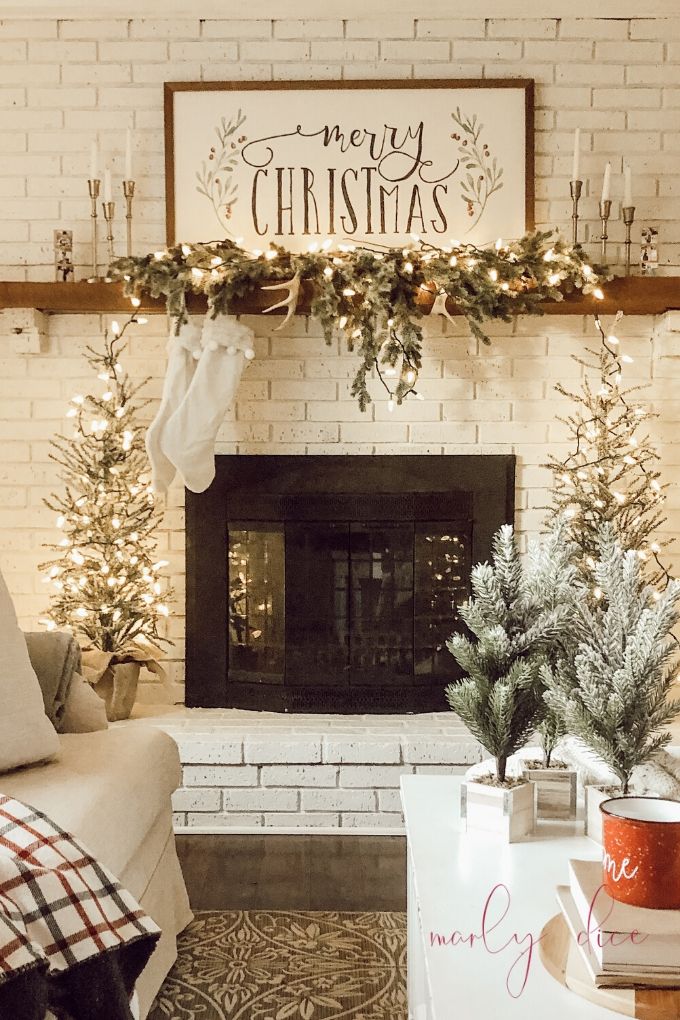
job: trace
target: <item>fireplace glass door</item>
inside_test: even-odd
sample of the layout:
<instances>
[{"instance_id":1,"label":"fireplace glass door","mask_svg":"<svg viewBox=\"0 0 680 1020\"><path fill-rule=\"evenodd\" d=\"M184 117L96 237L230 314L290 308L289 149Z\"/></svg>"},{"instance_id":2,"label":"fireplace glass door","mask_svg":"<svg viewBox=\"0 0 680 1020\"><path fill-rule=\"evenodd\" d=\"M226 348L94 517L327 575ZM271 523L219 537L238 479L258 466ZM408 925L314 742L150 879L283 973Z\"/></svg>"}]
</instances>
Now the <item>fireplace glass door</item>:
<instances>
[{"instance_id":1,"label":"fireplace glass door","mask_svg":"<svg viewBox=\"0 0 680 1020\"><path fill-rule=\"evenodd\" d=\"M458 607L468 597L471 562L471 526L469 522L359 521L290 521L284 522L238 521L229 523L228 538L228 676L235 682L278 684L290 680L298 686L384 688L449 680L456 675L455 663L444 643L460 626Z\"/></svg>"}]
</instances>

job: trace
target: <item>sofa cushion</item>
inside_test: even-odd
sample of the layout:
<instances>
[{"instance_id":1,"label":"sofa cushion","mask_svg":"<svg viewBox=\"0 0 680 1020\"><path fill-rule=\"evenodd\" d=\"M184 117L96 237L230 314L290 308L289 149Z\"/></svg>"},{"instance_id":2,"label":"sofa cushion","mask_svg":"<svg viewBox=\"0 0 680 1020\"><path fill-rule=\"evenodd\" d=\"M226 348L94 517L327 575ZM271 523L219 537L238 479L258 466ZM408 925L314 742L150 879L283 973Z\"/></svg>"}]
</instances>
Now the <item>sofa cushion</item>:
<instances>
[{"instance_id":1,"label":"sofa cushion","mask_svg":"<svg viewBox=\"0 0 680 1020\"><path fill-rule=\"evenodd\" d=\"M60 826L73 834L119 878L145 840L161 810L168 807L171 794L179 785L181 773L177 745L167 734L150 727L124 725L93 733L60 735L61 753L59 759L34 769L0 776L0 790L41 810Z\"/></svg>"},{"instance_id":2,"label":"sofa cushion","mask_svg":"<svg viewBox=\"0 0 680 1020\"><path fill-rule=\"evenodd\" d=\"M53 757L59 751L59 741L55 730L46 715L40 687L30 662L25 639L19 628L12 600L4 580L0 573L0 772Z\"/></svg>"}]
</instances>

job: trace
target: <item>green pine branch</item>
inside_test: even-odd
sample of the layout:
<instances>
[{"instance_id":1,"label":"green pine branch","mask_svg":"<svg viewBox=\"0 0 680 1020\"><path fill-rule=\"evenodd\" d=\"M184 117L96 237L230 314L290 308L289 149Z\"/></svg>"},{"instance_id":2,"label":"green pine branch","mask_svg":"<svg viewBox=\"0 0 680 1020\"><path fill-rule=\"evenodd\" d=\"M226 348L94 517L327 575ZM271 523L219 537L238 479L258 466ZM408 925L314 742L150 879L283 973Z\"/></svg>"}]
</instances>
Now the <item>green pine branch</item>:
<instances>
[{"instance_id":1,"label":"green pine branch","mask_svg":"<svg viewBox=\"0 0 680 1020\"><path fill-rule=\"evenodd\" d=\"M287 281L299 272L305 294L311 297L311 314L320 321L327 344L339 330L358 361L351 391L364 411L371 402L374 378L394 404L416 395L423 343L422 319L429 310L429 295L446 294L466 318L472 334L486 344L491 343L484 327L493 320L510 321L519 314L540 314L543 301L561 301L566 293L577 291L598 296L606 271L589 265L582 250L540 230L513 241L488 248L467 244L439 248L423 241L406 248L336 245L296 255L273 243L263 253L247 252L229 240L179 245L143 256L118 258L109 269L111 276L124 282L127 295L165 297L169 315L180 324L187 319L187 295L204 294L213 315L232 314L234 302L267 284Z\"/></svg>"}]
</instances>

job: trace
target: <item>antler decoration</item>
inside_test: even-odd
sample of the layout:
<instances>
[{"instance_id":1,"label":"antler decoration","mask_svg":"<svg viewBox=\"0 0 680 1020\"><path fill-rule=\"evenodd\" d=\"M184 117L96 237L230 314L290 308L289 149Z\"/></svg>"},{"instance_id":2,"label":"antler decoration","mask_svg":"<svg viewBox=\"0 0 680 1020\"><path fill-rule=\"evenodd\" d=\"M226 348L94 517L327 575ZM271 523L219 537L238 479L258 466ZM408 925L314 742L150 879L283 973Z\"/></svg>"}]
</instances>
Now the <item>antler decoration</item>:
<instances>
[{"instance_id":1,"label":"antler decoration","mask_svg":"<svg viewBox=\"0 0 680 1020\"><path fill-rule=\"evenodd\" d=\"M430 315L439 315L443 316L451 322L455 324L455 319L449 312L446 306L448 295L445 290L440 290L436 296L430 311Z\"/></svg>"},{"instance_id":2,"label":"antler decoration","mask_svg":"<svg viewBox=\"0 0 680 1020\"><path fill-rule=\"evenodd\" d=\"M277 331L283 328L290 320L295 313L298 301L301 284L300 272L298 270L289 282L282 282L271 285L264 286L260 289L268 291L287 289L288 293L284 299L263 310L266 313L282 308L287 308L286 314L280 325L275 328Z\"/></svg>"}]
</instances>

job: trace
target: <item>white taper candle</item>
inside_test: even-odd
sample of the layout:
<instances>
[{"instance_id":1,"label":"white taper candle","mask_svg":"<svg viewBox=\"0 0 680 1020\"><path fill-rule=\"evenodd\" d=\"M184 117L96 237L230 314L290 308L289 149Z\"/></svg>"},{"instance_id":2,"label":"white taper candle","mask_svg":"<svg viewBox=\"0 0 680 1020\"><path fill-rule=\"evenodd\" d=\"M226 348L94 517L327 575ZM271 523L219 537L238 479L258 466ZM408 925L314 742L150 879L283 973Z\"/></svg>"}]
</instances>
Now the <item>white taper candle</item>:
<instances>
[{"instance_id":1,"label":"white taper candle","mask_svg":"<svg viewBox=\"0 0 680 1020\"><path fill-rule=\"evenodd\" d=\"M91 142L90 153L90 179L94 180L98 178L98 145L96 140Z\"/></svg>"},{"instance_id":2,"label":"white taper candle","mask_svg":"<svg viewBox=\"0 0 680 1020\"><path fill-rule=\"evenodd\" d=\"M104 172L104 192L103 201L108 203L112 201L111 169L107 166Z\"/></svg>"},{"instance_id":3,"label":"white taper candle","mask_svg":"<svg viewBox=\"0 0 680 1020\"><path fill-rule=\"evenodd\" d=\"M611 163L607 162L604 173L601 197L602 202L608 201L610 199L611 179Z\"/></svg>"},{"instance_id":4,"label":"white taper candle","mask_svg":"<svg viewBox=\"0 0 680 1020\"><path fill-rule=\"evenodd\" d=\"M129 181L133 179L132 164L132 133L131 128L128 127L126 133L125 169L125 179Z\"/></svg>"},{"instance_id":5,"label":"white taper candle","mask_svg":"<svg viewBox=\"0 0 680 1020\"><path fill-rule=\"evenodd\" d=\"M574 135L573 164L572 169L572 175L571 180L580 180L580 128L576 127Z\"/></svg>"},{"instance_id":6,"label":"white taper candle","mask_svg":"<svg viewBox=\"0 0 680 1020\"><path fill-rule=\"evenodd\" d=\"M623 207L630 207L634 206L632 192L632 173L629 164L624 164L624 194Z\"/></svg>"}]
</instances>

